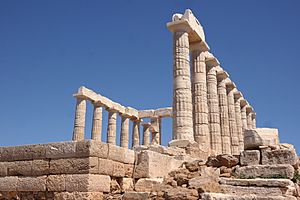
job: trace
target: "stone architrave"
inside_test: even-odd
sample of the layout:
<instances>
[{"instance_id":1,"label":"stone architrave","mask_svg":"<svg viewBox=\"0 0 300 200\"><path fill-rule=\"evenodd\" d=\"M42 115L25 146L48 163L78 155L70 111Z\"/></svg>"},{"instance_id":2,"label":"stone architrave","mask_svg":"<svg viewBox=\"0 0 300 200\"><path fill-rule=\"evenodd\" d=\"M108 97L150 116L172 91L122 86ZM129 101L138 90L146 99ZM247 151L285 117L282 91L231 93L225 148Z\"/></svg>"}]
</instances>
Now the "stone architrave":
<instances>
[{"instance_id":1,"label":"stone architrave","mask_svg":"<svg viewBox=\"0 0 300 200\"><path fill-rule=\"evenodd\" d=\"M180 21L175 23L174 18L168 27L173 34L173 54L174 58L173 65L173 118L173 140L187 140L194 141L193 134L193 118L192 102L191 83L190 76L190 72L189 45L189 37L190 27L185 23L180 23Z\"/></svg>"},{"instance_id":2,"label":"stone architrave","mask_svg":"<svg viewBox=\"0 0 300 200\"><path fill-rule=\"evenodd\" d=\"M116 145L116 127L117 115L117 111L112 109L107 109L108 113L108 118L107 135L107 143Z\"/></svg>"},{"instance_id":3,"label":"stone architrave","mask_svg":"<svg viewBox=\"0 0 300 200\"><path fill-rule=\"evenodd\" d=\"M243 130L247 130L248 129L247 120L246 108L248 104L246 100L242 98L240 101L241 105L241 112L242 126Z\"/></svg>"},{"instance_id":4,"label":"stone architrave","mask_svg":"<svg viewBox=\"0 0 300 200\"><path fill-rule=\"evenodd\" d=\"M210 146L211 146L208 121L208 113L207 90L206 69L206 65L205 61L206 57L206 52L202 48L199 42L191 46L192 68L192 87L193 109L194 135L194 139L199 145L201 149L210 150Z\"/></svg>"},{"instance_id":5,"label":"stone architrave","mask_svg":"<svg viewBox=\"0 0 300 200\"><path fill-rule=\"evenodd\" d=\"M86 107L86 100L79 96L75 98L77 99L77 101L76 105L75 118L74 122L73 139L75 141L84 140L84 133L85 125Z\"/></svg>"},{"instance_id":6,"label":"stone architrave","mask_svg":"<svg viewBox=\"0 0 300 200\"><path fill-rule=\"evenodd\" d=\"M92 129L91 138L94 140L101 140L102 134L102 107L98 105L94 105L93 116L93 120Z\"/></svg>"},{"instance_id":7,"label":"stone architrave","mask_svg":"<svg viewBox=\"0 0 300 200\"><path fill-rule=\"evenodd\" d=\"M150 145L150 129L151 123L144 123L140 124L143 126L143 145Z\"/></svg>"},{"instance_id":8,"label":"stone architrave","mask_svg":"<svg viewBox=\"0 0 300 200\"><path fill-rule=\"evenodd\" d=\"M216 67L212 67L207 61L207 93L208 103L209 117L208 117L211 142L211 148L213 152L217 155L222 153L221 133L220 124L220 123L219 102L217 88L217 74Z\"/></svg>"},{"instance_id":9,"label":"stone architrave","mask_svg":"<svg viewBox=\"0 0 300 200\"><path fill-rule=\"evenodd\" d=\"M249 129L253 129L252 124L252 111L253 111L252 107L248 105L246 108L247 123L248 130Z\"/></svg>"},{"instance_id":10,"label":"stone architrave","mask_svg":"<svg viewBox=\"0 0 300 200\"><path fill-rule=\"evenodd\" d=\"M234 88L236 87L234 83L230 81L226 84L228 103L228 111L229 127L231 143L231 151L232 155L238 155L240 154L239 149L239 143L237 127L236 122L236 117L234 99Z\"/></svg>"},{"instance_id":11,"label":"stone architrave","mask_svg":"<svg viewBox=\"0 0 300 200\"><path fill-rule=\"evenodd\" d=\"M227 72L223 71L219 71L217 72L218 86L219 104L220 112L220 121L221 133L222 149L222 153L225 154L231 154L231 144L229 126L228 106L228 101L226 87L226 78L228 78L228 76Z\"/></svg>"},{"instance_id":12,"label":"stone architrave","mask_svg":"<svg viewBox=\"0 0 300 200\"><path fill-rule=\"evenodd\" d=\"M120 146L124 148L128 148L129 136L129 120L130 122L129 116L122 114L121 117L121 127L120 142Z\"/></svg>"},{"instance_id":13,"label":"stone architrave","mask_svg":"<svg viewBox=\"0 0 300 200\"><path fill-rule=\"evenodd\" d=\"M140 145L140 120L136 119L134 120L133 121L132 136L132 147L135 147Z\"/></svg>"},{"instance_id":14,"label":"stone architrave","mask_svg":"<svg viewBox=\"0 0 300 200\"><path fill-rule=\"evenodd\" d=\"M239 151L245 150L244 149L244 137L242 124L241 109L241 100L242 96L240 92L238 91L236 91L234 92L235 108L236 124L238 136L239 146Z\"/></svg>"},{"instance_id":15,"label":"stone architrave","mask_svg":"<svg viewBox=\"0 0 300 200\"><path fill-rule=\"evenodd\" d=\"M252 115L252 128L254 129L258 128L256 126L256 113L253 112Z\"/></svg>"}]
</instances>

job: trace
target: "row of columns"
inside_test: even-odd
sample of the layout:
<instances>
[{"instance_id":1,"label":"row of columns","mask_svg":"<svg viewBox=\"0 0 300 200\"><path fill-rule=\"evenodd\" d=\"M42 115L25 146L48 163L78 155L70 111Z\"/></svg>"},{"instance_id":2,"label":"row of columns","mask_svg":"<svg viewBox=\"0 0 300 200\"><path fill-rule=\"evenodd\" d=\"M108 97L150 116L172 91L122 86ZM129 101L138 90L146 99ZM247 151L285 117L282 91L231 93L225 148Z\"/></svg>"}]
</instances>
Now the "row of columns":
<instances>
[{"instance_id":1,"label":"row of columns","mask_svg":"<svg viewBox=\"0 0 300 200\"><path fill-rule=\"evenodd\" d=\"M151 118L151 123L141 123L141 120L137 119L133 119L128 115L119 112L121 118L120 139L120 146L128 149L129 141L129 125L131 120L133 125L132 130L132 147L139 146L140 144L140 125L144 126L143 127L143 139L142 143L145 145L154 144L161 144L161 118ZM73 136L73 140L76 141L84 140L85 125L86 111L86 105L87 101L84 97L78 96L77 97L74 125ZM102 119L103 105L93 104L93 115L91 135L91 139L96 140L101 140L102 134ZM116 141L117 119L118 111L114 109L107 108L108 114L107 137L107 143L116 145ZM152 127L158 127L154 129ZM151 138L151 133L152 135L152 141Z\"/></svg>"},{"instance_id":2,"label":"row of columns","mask_svg":"<svg viewBox=\"0 0 300 200\"><path fill-rule=\"evenodd\" d=\"M243 97L236 89L235 85L231 82L227 73L222 70L217 70L220 66L208 64L207 57L207 49L203 48L201 42L190 44L189 39L189 33L190 29L187 25L178 23L178 27L172 27L174 52L173 81L174 88L173 91L173 139L185 139L198 142L201 149L211 149L215 154L219 154L223 153L228 154L238 155L244 147L243 142L243 130L248 129L256 128L255 114L246 101L242 101ZM190 68L189 57L191 54L191 70Z\"/></svg>"}]
</instances>

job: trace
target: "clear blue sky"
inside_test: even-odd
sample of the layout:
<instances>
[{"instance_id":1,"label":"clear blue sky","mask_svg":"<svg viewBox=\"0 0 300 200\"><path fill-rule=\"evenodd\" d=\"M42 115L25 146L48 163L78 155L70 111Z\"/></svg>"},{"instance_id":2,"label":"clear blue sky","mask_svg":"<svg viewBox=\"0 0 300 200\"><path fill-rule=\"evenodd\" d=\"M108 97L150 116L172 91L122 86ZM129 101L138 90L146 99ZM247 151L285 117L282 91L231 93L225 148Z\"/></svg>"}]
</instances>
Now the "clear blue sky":
<instances>
[{"instance_id":1,"label":"clear blue sky","mask_svg":"<svg viewBox=\"0 0 300 200\"><path fill-rule=\"evenodd\" d=\"M1 71L0 84L1 97L0 102L0 146L70 140L72 136L75 102L72 95L82 84L122 104L140 109L145 109L172 106L172 36L165 26L171 18L172 14L190 8L198 18L204 27L207 41L211 48L211 52L219 59L223 68L227 70L233 80L257 113L257 123L259 127L279 127L281 141L291 143L300 149L300 100L299 80L300 68L299 64L300 28L300 0L277 1L273 0L263 1L259 0L245 1L198 0L182 1L169 0L151 1L130 0L126 1L65 1L27 1L1 0L0 5L0 67ZM165 144L171 137L171 120L164 120L163 140ZM91 106L89 106L86 134L89 138L91 122Z\"/></svg>"}]
</instances>

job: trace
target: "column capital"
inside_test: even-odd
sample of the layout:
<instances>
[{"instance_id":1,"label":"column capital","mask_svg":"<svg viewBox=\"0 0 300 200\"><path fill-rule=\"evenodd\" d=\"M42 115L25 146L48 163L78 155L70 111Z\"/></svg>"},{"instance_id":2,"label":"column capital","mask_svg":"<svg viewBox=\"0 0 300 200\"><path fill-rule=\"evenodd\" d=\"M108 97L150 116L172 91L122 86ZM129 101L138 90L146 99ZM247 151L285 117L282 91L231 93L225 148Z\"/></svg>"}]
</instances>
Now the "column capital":
<instances>
[{"instance_id":1,"label":"column capital","mask_svg":"<svg viewBox=\"0 0 300 200\"><path fill-rule=\"evenodd\" d=\"M207 52L206 57L206 61L205 59L206 63L206 66L210 68L216 67L221 65L220 64L220 63L217 58L215 58L213 54L209 52Z\"/></svg>"},{"instance_id":2,"label":"column capital","mask_svg":"<svg viewBox=\"0 0 300 200\"><path fill-rule=\"evenodd\" d=\"M218 71L217 69L217 78L219 82L224 80L228 78L229 76L229 75L226 71L222 70Z\"/></svg>"},{"instance_id":3,"label":"column capital","mask_svg":"<svg viewBox=\"0 0 300 200\"><path fill-rule=\"evenodd\" d=\"M241 92L236 89L236 91L234 91L234 96L235 100L239 100L239 99L243 98L243 96Z\"/></svg>"},{"instance_id":4,"label":"column capital","mask_svg":"<svg viewBox=\"0 0 300 200\"><path fill-rule=\"evenodd\" d=\"M151 123L149 122L143 122L140 124L144 127L150 127L151 125Z\"/></svg>"},{"instance_id":5,"label":"column capital","mask_svg":"<svg viewBox=\"0 0 300 200\"><path fill-rule=\"evenodd\" d=\"M248 105L246 108L246 113L248 114L252 113L253 109L252 106Z\"/></svg>"},{"instance_id":6,"label":"column capital","mask_svg":"<svg viewBox=\"0 0 300 200\"><path fill-rule=\"evenodd\" d=\"M206 59L209 48L207 48L206 43L202 41L198 42L190 43L190 44L189 48L191 53L192 52L198 51L202 53L203 59L204 60Z\"/></svg>"},{"instance_id":7,"label":"column capital","mask_svg":"<svg viewBox=\"0 0 300 200\"><path fill-rule=\"evenodd\" d=\"M240 101L241 105L241 107L244 107L248 105L247 99L246 101L243 97Z\"/></svg>"},{"instance_id":8,"label":"column capital","mask_svg":"<svg viewBox=\"0 0 300 200\"><path fill-rule=\"evenodd\" d=\"M113 113L118 113L119 111L113 108L106 108L106 111Z\"/></svg>"},{"instance_id":9,"label":"column capital","mask_svg":"<svg viewBox=\"0 0 300 200\"><path fill-rule=\"evenodd\" d=\"M228 78L225 80L226 84L225 82L226 86L227 92L229 92L235 89L236 87L235 83L233 82Z\"/></svg>"}]
</instances>

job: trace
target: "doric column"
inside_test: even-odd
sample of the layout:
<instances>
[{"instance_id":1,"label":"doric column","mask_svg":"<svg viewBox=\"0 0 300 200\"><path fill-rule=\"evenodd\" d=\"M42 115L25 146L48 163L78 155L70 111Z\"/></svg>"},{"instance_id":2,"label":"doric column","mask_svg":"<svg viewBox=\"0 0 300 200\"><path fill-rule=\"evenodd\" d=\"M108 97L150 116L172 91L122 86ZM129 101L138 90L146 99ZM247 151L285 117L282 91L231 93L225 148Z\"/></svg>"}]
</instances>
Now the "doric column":
<instances>
[{"instance_id":1,"label":"doric column","mask_svg":"<svg viewBox=\"0 0 300 200\"><path fill-rule=\"evenodd\" d=\"M190 28L186 24L182 23L179 23L171 27L170 29L173 33L173 54L174 58L173 71L173 140L187 140L194 141L193 134L192 94L191 93L190 67L189 62L189 40L188 33Z\"/></svg>"},{"instance_id":2,"label":"doric column","mask_svg":"<svg viewBox=\"0 0 300 200\"><path fill-rule=\"evenodd\" d=\"M108 114L108 118L107 135L107 143L112 144L116 144L116 124L117 116L117 112L116 110L108 109L107 108Z\"/></svg>"},{"instance_id":3,"label":"doric column","mask_svg":"<svg viewBox=\"0 0 300 200\"><path fill-rule=\"evenodd\" d=\"M252 129L252 110L253 110L251 106L247 106L246 109L247 121L247 125L248 129Z\"/></svg>"},{"instance_id":4,"label":"doric column","mask_svg":"<svg viewBox=\"0 0 300 200\"><path fill-rule=\"evenodd\" d=\"M247 130L248 128L247 123L247 119L246 108L248 104L246 100L244 99L242 99L240 100L241 104L241 112L242 126L243 130Z\"/></svg>"},{"instance_id":5,"label":"doric column","mask_svg":"<svg viewBox=\"0 0 300 200\"><path fill-rule=\"evenodd\" d=\"M140 145L140 129L139 131L140 125L140 120L136 119L137 120L133 120L132 136L132 147L135 147Z\"/></svg>"},{"instance_id":6,"label":"doric column","mask_svg":"<svg viewBox=\"0 0 300 200\"><path fill-rule=\"evenodd\" d=\"M224 71L219 71L217 72L218 86L219 105L220 111L220 123L221 133L222 149L222 153L225 154L231 154L231 144L229 128L228 103L227 93L226 88L226 78L228 78L228 74Z\"/></svg>"},{"instance_id":7,"label":"doric column","mask_svg":"<svg viewBox=\"0 0 300 200\"><path fill-rule=\"evenodd\" d=\"M222 154L221 132L220 125L219 101L218 97L217 86L217 76L216 67L213 67L209 65L207 67L207 91L209 115L208 120L209 118L209 126L211 142L211 147L212 151L214 151L216 155L221 154Z\"/></svg>"},{"instance_id":8,"label":"doric column","mask_svg":"<svg viewBox=\"0 0 300 200\"><path fill-rule=\"evenodd\" d=\"M210 138L208 122L208 115L207 92L206 69L205 56L205 52L202 52L201 45L197 43L192 46L191 45L192 68L192 95L193 99L194 129L194 136L195 140L199 145L201 149L210 151Z\"/></svg>"},{"instance_id":9,"label":"doric column","mask_svg":"<svg viewBox=\"0 0 300 200\"><path fill-rule=\"evenodd\" d=\"M256 129L256 113L253 112L252 115L252 128L255 129Z\"/></svg>"},{"instance_id":10,"label":"doric column","mask_svg":"<svg viewBox=\"0 0 300 200\"><path fill-rule=\"evenodd\" d=\"M85 125L86 107L86 100L78 96L77 99L75 115L74 125L73 136L73 140L75 141L84 140L84 133Z\"/></svg>"},{"instance_id":11,"label":"doric column","mask_svg":"<svg viewBox=\"0 0 300 200\"><path fill-rule=\"evenodd\" d=\"M94 140L101 140L102 134L102 107L100 105L96 105L94 104L93 116L92 129L91 138Z\"/></svg>"},{"instance_id":12,"label":"doric column","mask_svg":"<svg viewBox=\"0 0 300 200\"><path fill-rule=\"evenodd\" d=\"M124 148L128 148L129 136L129 122L130 120L128 115L122 114L121 115L121 125L120 142L120 146Z\"/></svg>"},{"instance_id":13,"label":"doric column","mask_svg":"<svg viewBox=\"0 0 300 200\"><path fill-rule=\"evenodd\" d=\"M244 149L244 138L242 122L241 111L241 100L242 96L240 92L238 91L236 91L235 93L234 91L235 108L236 123L238 136L239 146L239 151L245 150Z\"/></svg>"},{"instance_id":14,"label":"doric column","mask_svg":"<svg viewBox=\"0 0 300 200\"><path fill-rule=\"evenodd\" d=\"M239 149L239 142L237 128L236 121L236 117L234 99L234 89L236 86L231 81L226 84L228 103L228 111L229 127L231 143L231 151L232 155L238 155L240 154Z\"/></svg>"},{"instance_id":15,"label":"doric column","mask_svg":"<svg viewBox=\"0 0 300 200\"><path fill-rule=\"evenodd\" d=\"M156 145L160 144L160 125L159 121L160 122L159 118L151 118L151 125L152 139L151 143L152 145Z\"/></svg>"},{"instance_id":16,"label":"doric column","mask_svg":"<svg viewBox=\"0 0 300 200\"><path fill-rule=\"evenodd\" d=\"M143 129L143 145L150 145L150 129L151 123L142 123Z\"/></svg>"}]
</instances>

